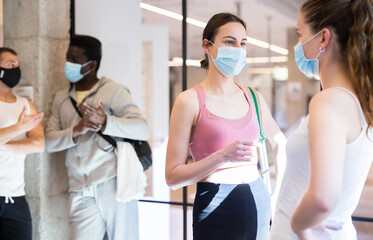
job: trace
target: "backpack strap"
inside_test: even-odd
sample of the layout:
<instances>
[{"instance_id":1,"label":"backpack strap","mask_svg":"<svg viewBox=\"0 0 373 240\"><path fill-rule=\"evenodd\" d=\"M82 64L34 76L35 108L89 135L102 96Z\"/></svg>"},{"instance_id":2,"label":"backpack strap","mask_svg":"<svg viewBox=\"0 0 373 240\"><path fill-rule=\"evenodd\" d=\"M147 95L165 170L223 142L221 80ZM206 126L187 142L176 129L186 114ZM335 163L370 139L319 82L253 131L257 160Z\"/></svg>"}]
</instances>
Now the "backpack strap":
<instances>
[{"instance_id":1,"label":"backpack strap","mask_svg":"<svg viewBox=\"0 0 373 240\"><path fill-rule=\"evenodd\" d=\"M108 135L103 134L101 130L100 130L96 133L98 134L103 138L115 148L117 148L117 144L115 140L115 139ZM77 105L77 103L70 95L70 99L76 111L81 118L83 118L83 116L78 109L76 105Z\"/></svg>"},{"instance_id":2,"label":"backpack strap","mask_svg":"<svg viewBox=\"0 0 373 240\"><path fill-rule=\"evenodd\" d=\"M261 109L259 109L260 102L259 98L256 97L255 90L250 87L247 87L250 91L252 95L254 102L257 115L258 123L259 123L260 135L260 140L261 142L266 140L266 138L263 133L262 129L261 120Z\"/></svg>"},{"instance_id":3,"label":"backpack strap","mask_svg":"<svg viewBox=\"0 0 373 240\"><path fill-rule=\"evenodd\" d=\"M268 189L269 193L271 193L271 189L270 174L268 159L266 149L266 144L265 142L266 138L263 133L262 129L261 120L261 109L259 108L260 104L259 98L256 97L255 90L250 87L248 87L252 95L254 102L257 114L258 121L260 130L260 140L261 146L259 155L259 159L260 161L258 163L261 169L261 175L265 184L266 184Z\"/></svg>"}]
</instances>

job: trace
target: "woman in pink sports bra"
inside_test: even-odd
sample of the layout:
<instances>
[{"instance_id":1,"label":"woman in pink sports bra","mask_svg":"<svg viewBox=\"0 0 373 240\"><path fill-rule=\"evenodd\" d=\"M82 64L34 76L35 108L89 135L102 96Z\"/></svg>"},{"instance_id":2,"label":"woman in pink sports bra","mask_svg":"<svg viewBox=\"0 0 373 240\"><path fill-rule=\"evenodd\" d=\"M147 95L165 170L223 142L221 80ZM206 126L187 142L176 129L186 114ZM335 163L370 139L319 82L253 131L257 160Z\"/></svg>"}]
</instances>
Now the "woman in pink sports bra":
<instances>
[{"instance_id":1,"label":"woman in pink sports bra","mask_svg":"<svg viewBox=\"0 0 373 240\"><path fill-rule=\"evenodd\" d=\"M238 239L266 239L269 231L271 214L271 206L270 195L258 172L257 165L257 150L259 135L259 127L254 104L246 89L233 81L233 76L239 74L246 62L246 27L244 21L236 16L228 13L218 13L211 18L204 29L202 43L205 53L205 59L201 61L201 67L208 69L208 73L206 79L196 86L181 93L176 99L172 112L170 124L170 132L166 160L166 180L168 185L174 189L197 183L197 189L193 211L193 239L233 240ZM275 157L277 161L284 155L284 147L286 140L273 118L262 96L258 93L261 104L263 129L275 152ZM189 149L193 158L194 162L190 164L185 164ZM277 164L280 174L285 164Z\"/></svg>"}]
</instances>

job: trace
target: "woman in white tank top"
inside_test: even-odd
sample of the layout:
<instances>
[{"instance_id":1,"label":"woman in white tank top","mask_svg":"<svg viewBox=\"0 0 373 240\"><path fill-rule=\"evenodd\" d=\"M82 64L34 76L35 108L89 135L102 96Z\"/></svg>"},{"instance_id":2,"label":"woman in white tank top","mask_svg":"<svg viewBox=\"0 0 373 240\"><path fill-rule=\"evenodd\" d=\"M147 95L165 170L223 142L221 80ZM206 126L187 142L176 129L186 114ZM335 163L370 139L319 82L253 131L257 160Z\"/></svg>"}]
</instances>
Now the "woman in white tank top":
<instances>
[{"instance_id":1,"label":"woman in white tank top","mask_svg":"<svg viewBox=\"0 0 373 240\"><path fill-rule=\"evenodd\" d=\"M298 19L297 30L299 42L294 48L295 60L300 70L309 77L320 78L323 91L314 96L310 104L308 117L288 139L287 148L287 157L288 161L275 211L271 232L271 240L282 239L322 239L351 240L356 239L356 232L351 220L351 215L356 207L373 159L373 136L372 132L373 118L373 27L373 6L370 0L343 1L339 0L308 0L302 5Z\"/></svg>"}]
</instances>

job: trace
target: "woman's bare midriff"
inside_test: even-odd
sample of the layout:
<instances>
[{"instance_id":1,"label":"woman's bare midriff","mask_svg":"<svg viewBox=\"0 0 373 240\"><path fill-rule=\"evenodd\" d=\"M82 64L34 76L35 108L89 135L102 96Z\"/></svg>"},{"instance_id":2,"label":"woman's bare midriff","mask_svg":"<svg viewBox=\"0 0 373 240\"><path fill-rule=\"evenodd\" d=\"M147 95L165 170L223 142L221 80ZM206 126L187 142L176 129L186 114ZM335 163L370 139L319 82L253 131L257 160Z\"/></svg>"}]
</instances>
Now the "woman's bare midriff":
<instances>
[{"instance_id":1,"label":"woman's bare midriff","mask_svg":"<svg viewBox=\"0 0 373 240\"><path fill-rule=\"evenodd\" d=\"M255 181L260 175L256 164L249 164L251 165L246 165L223 168L221 168L217 170L205 178L200 180L200 182L210 182L215 183L232 184L236 184L249 183Z\"/></svg>"}]
</instances>

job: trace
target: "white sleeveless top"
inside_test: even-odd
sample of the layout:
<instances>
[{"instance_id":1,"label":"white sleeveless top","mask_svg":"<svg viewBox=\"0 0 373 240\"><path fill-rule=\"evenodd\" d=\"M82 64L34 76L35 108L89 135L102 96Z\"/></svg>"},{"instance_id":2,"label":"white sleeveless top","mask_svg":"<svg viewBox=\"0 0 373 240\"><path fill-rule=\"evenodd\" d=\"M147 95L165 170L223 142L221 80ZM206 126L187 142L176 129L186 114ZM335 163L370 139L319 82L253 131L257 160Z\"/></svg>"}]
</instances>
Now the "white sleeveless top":
<instances>
[{"instance_id":1,"label":"white sleeveless top","mask_svg":"<svg viewBox=\"0 0 373 240\"><path fill-rule=\"evenodd\" d=\"M356 231L352 223L351 216L357 205L373 159L373 142L369 140L373 138L373 132L371 128L368 137L366 134L367 124L358 100L348 89L340 88L351 94L356 101L359 109L362 126L362 130L358 137L352 142L347 145L344 167L342 191L340 198L333 210L323 223L329 228L321 229L310 229L313 235L318 237L314 239L356 240ZM288 139L286 151L287 157L287 164L282 183L277 203L270 235L270 239L275 240L288 240L299 239L292 230L290 225L291 217L302 195L308 186L310 172L309 165L308 122L308 115L307 118L301 123L299 127Z\"/></svg>"},{"instance_id":2,"label":"white sleeveless top","mask_svg":"<svg viewBox=\"0 0 373 240\"><path fill-rule=\"evenodd\" d=\"M10 152L0 151L0 196L5 197L14 197L21 196L25 195L24 188L24 162L26 155L24 154L19 154ZM0 128L8 127L17 123L20 115L23 110L24 106L26 106L26 110L25 114L28 115L30 114L30 107L28 103L27 99L17 96L16 102L12 103L7 103L0 101ZM17 136L11 140L18 140L26 138L26 132Z\"/></svg>"}]
</instances>

